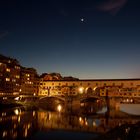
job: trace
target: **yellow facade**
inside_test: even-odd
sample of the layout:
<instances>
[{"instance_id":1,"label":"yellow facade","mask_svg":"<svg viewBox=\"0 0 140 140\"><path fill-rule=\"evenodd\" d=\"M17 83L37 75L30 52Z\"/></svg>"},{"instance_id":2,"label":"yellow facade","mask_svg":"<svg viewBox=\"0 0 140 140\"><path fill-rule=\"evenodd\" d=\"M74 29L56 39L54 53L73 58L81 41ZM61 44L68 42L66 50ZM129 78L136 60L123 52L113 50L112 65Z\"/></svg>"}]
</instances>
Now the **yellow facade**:
<instances>
[{"instance_id":1,"label":"yellow facade","mask_svg":"<svg viewBox=\"0 0 140 140\"><path fill-rule=\"evenodd\" d=\"M116 79L110 80L112 79L108 79L106 80L85 80L67 81L41 81L39 87L39 91L38 95L43 96L48 95L46 96L57 95L72 95L83 94L87 94L101 96L106 96L106 94L109 94L109 96L131 96L129 95L133 96L140 97L140 79L122 79L118 80Z\"/></svg>"}]
</instances>

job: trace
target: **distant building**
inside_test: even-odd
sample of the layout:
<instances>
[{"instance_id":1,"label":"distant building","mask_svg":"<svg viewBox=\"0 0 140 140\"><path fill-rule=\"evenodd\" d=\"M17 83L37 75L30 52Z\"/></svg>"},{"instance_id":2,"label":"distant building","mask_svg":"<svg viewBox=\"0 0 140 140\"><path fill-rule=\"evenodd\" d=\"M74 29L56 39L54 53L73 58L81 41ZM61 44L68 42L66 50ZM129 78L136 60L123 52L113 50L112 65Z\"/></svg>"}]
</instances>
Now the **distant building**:
<instances>
[{"instance_id":1,"label":"distant building","mask_svg":"<svg viewBox=\"0 0 140 140\"><path fill-rule=\"evenodd\" d=\"M36 70L34 68L30 68L22 67L21 70L21 85L20 94L23 95L34 95L34 96L38 94L38 89L39 77Z\"/></svg>"},{"instance_id":2,"label":"distant building","mask_svg":"<svg viewBox=\"0 0 140 140\"><path fill-rule=\"evenodd\" d=\"M63 79L61 75L62 74L56 73L43 73L40 77L43 81L47 81L58 80L62 80Z\"/></svg>"},{"instance_id":3,"label":"distant building","mask_svg":"<svg viewBox=\"0 0 140 140\"><path fill-rule=\"evenodd\" d=\"M21 67L18 61L15 59L1 55L0 56L0 95L7 95L18 94L20 89L20 73Z\"/></svg>"}]
</instances>

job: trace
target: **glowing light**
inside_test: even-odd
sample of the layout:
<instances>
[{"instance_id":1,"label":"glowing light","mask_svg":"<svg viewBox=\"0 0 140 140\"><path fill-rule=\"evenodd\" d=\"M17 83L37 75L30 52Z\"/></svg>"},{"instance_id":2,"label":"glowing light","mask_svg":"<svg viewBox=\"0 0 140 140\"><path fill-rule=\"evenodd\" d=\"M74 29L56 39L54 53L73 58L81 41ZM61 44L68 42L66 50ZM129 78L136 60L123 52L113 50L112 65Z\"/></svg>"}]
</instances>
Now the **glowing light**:
<instances>
[{"instance_id":1,"label":"glowing light","mask_svg":"<svg viewBox=\"0 0 140 140\"><path fill-rule=\"evenodd\" d=\"M84 88L82 87L80 87L79 90L80 93L83 93L84 92Z\"/></svg>"},{"instance_id":2,"label":"glowing light","mask_svg":"<svg viewBox=\"0 0 140 140\"><path fill-rule=\"evenodd\" d=\"M6 112L2 112L2 116L6 116Z\"/></svg>"},{"instance_id":3,"label":"glowing light","mask_svg":"<svg viewBox=\"0 0 140 140\"><path fill-rule=\"evenodd\" d=\"M80 22L84 22L84 18L79 19L82 21Z\"/></svg>"},{"instance_id":4,"label":"glowing light","mask_svg":"<svg viewBox=\"0 0 140 140\"><path fill-rule=\"evenodd\" d=\"M129 102L129 99L127 99L127 102Z\"/></svg>"},{"instance_id":5,"label":"glowing light","mask_svg":"<svg viewBox=\"0 0 140 140\"><path fill-rule=\"evenodd\" d=\"M94 89L94 92L97 88L98 87L94 87L93 91Z\"/></svg>"},{"instance_id":6,"label":"glowing light","mask_svg":"<svg viewBox=\"0 0 140 140\"><path fill-rule=\"evenodd\" d=\"M7 131L3 131L3 138L7 136Z\"/></svg>"},{"instance_id":7,"label":"glowing light","mask_svg":"<svg viewBox=\"0 0 140 140\"><path fill-rule=\"evenodd\" d=\"M20 123L20 115L18 118L18 123Z\"/></svg>"},{"instance_id":8,"label":"glowing light","mask_svg":"<svg viewBox=\"0 0 140 140\"><path fill-rule=\"evenodd\" d=\"M8 68L5 70L8 72L10 72L10 69Z\"/></svg>"},{"instance_id":9,"label":"glowing light","mask_svg":"<svg viewBox=\"0 0 140 140\"><path fill-rule=\"evenodd\" d=\"M7 100L7 97L3 97L3 100Z\"/></svg>"},{"instance_id":10,"label":"glowing light","mask_svg":"<svg viewBox=\"0 0 140 140\"><path fill-rule=\"evenodd\" d=\"M19 110L17 109L15 109L14 112L16 115L19 115Z\"/></svg>"},{"instance_id":11,"label":"glowing light","mask_svg":"<svg viewBox=\"0 0 140 140\"><path fill-rule=\"evenodd\" d=\"M31 126L31 124L28 124L27 128L29 129Z\"/></svg>"},{"instance_id":12,"label":"glowing light","mask_svg":"<svg viewBox=\"0 0 140 140\"><path fill-rule=\"evenodd\" d=\"M85 125L88 126L88 122L86 121L85 120Z\"/></svg>"},{"instance_id":13,"label":"glowing light","mask_svg":"<svg viewBox=\"0 0 140 140\"><path fill-rule=\"evenodd\" d=\"M130 100L132 104L133 100L133 99Z\"/></svg>"},{"instance_id":14,"label":"glowing light","mask_svg":"<svg viewBox=\"0 0 140 140\"><path fill-rule=\"evenodd\" d=\"M35 96L36 96L36 93L32 94Z\"/></svg>"},{"instance_id":15,"label":"glowing light","mask_svg":"<svg viewBox=\"0 0 140 140\"><path fill-rule=\"evenodd\" d=\"M28 133L28 129L26 128L24 133L24 137L27 137Z\"/></svg>"},{"instance_id":16,"label":"glowing light","mask_svg":"<svg viewBox=\"0 0 140 140\"><path fill-rule=\"evenodd\" d=\"M83 117L79 117L79 121L80 125L83 125L84 123L83 119L81 118Z\"/></svg>"},{"instance_id":17,"label":"glowing light","mask_svg":"<svg viewBox=\"0 0 140 140\"><path fill-rule=\"evenodd\" d=\"M97 122L93 121L93 126L96 127L96 123Z\"/></svg>"},{"instance_id":18,"label":"glowing light","mask_svg":"<svg viewBox=\"0 0 140 140\"><path fill-rule=\"evenodd\" d=\"M33 111L33 118L35 115L35 111Z\"/></svg>"},{"instance_id":19,"label":"glowing light","mask_svg":"<svg viewBox=\"0 0 140 140\"><path fill-rule=\"evenodd\" d=\"M82 120L82 118L80 116L79 119L80 123Z\"/></svg>"},{"instance_id":20,"label":"glowing light","mask_svg":"<svg viewBox=\"0 0 140 140\"><path fill-rule=\"evenodd\" d=\"M62 111L62 106L60 105L57 106L57 111L60 112Z\"/></svg>"},{"instance_id":21,"label":"glowing light","mask_svg":"<svg viewBox=\"0 0 140 140\"><path fill-rule=\"evenodd\" d=\"M18 101L19 99L19 97L16 97L14 100Z\"/></svg>"}]
</instances>

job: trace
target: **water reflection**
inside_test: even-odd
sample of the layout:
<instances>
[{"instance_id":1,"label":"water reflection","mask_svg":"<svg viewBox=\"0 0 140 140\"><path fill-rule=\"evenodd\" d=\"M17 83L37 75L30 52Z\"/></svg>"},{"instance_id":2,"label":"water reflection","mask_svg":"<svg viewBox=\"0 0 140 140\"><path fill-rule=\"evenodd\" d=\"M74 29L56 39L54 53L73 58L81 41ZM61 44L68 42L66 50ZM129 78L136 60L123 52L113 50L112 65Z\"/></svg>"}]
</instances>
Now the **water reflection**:
<instances>
[{"instance_id":1,"label":"water reflection","mask_svg":"<svg viewBox=\"0 0 140 140\"><path fill-rule=\"evenodd\" d=\"M109 114L104 113L104 114L99 113L89 115L84 113L84 114L75 115L64 113L66 112L61 112L63 108L63 106L59 104L58 103L57 107L57 111L50 111L38 109L38 110L30 110L22 108L16 108L2 111L0 114L0 139L27 139L32 138L30 139L35 139L37 134L41 132L45 132L47 133L52 132L55 130L60 130L65 131L65 130L73 132L85 132L97 134L103 134L114 128L118 126L122 126L124 124L134 124L140 121L140 117L136 116L132 116L118 111L110 111ZM130 129L129 127L124 129L124 133L129 133Z\"/></svg>"}]
</instances>

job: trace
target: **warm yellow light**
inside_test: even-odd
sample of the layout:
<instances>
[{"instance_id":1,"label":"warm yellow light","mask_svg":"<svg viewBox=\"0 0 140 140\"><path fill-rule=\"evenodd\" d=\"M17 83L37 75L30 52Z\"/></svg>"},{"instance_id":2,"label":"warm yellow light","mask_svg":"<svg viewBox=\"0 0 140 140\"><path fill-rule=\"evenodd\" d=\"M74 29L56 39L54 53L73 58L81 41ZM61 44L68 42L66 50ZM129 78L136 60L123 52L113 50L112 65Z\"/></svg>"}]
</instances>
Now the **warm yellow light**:
<instances>
[{"instance_id":1,"label":"warm yellow light","mask_svg":"<svg viewBox=\"0 0 140 140\"><path fill-rule=\"evenodd\" d=\"M10 81L10 78L6 78L6 81Z\"/></svg>"},{"instance_id":2,"label":"warm yellow light","mask_svg":"<svg viewBox=\"0 0 140 140\"><path fill-rule=\"evenodd\" d=\"M79 92L82 93L84 92L84 88L83 87L79 87Z\"/></svg>"},{"instance_id":3,"label":"warm yellow light","mask_svg":"<svg viewBox=\"0 0 140 140\"><path fill-rule=\"evenodd\" d=\"M18 79L21 77L18 75L14 76Z\"/></svg>"},{"instance_id":4,"label":"warm yellow light","mask_svg":"<svg viewBox=\"0 0 140 140\"><path fill-rule=\"evenodd\" d=\"M57 111L60 112L62 111L62 106L60 105L57 106Z\"/></svg>"},{"instance_id":5,"label":"warm yellow light","mask_svg":"<svg viewBox=\"0 0 140 140\"><path fill-rule=\"evenodd\" d=\"M86 121L85 120L85 125L88 126L88 122Z\"/></svg>"},{"instance_id":6,"label":"warm yellow light","mask_svg":"<svg viewBox=\"0 0 140 140\"><path fill-rule=\"evenodd\" d=\"M98 87L94 87L93 91L94 89L94 92L97 88Z\"/></svg>"},{"instance_id":7,"label":"warm yellow light","mask_svg":"<svg viewBox=\"0 0 140 140\"><path fill-rule=\"evenodd\" d=\"M3 138L7 136L7 131L3 131Z\"/></svg>"},{"instance_id":8,"label":"warm yellow light","mask_svg":"<svg viewBox=\"0 0 140 140\"><path fill-rule=\"evenodd\" d=\"M19 110L17 109L15 109L14 112L16 115L19 115Z\"/></svg>"},{"instance_id":9,"label":"warm yellow light","mask_svg":"<svg viewBox=\"0 0 140 140\"><path fill-rule=\"evenodd\" d=\"M19 97L16 97L14 100L18 101L19 99Z\"/></svg>"},{"instance_id":10,"label":"warm yellow light","mask_svg":"<svg viewBox=\"0 0 140 140\"><path fill-rule=\"evenodd\" d=\"M20 119L21 120L19 115L18 119L18 123L20 123Z\"/></svg>"},{"instance_id":11,"label":"warm yellow light","mask_svg":"<svg viewBox=\"0 0 140 140\"><path fill-rule=\"evenodd\" d=\"M93 121L93 126L96 127L96 123L97 122Z\"/></svg>"},{"instance_id":12,"label":"warm yellow light","mask_svg":"<svg viewBox=\"0 0 140 140\"><path fill-rule=\"evenodd\" d=\"M82 118L80 116L79 119L80 123L82 120Z\"/></svg>"},{"instance_id":13,"label":"warm yellow light","mask_svg":"<svg viewBox=\"0 0 140 140\"><path fill-rule=\"evenodd\" d=\"M5 70L8 72L10 72L10 69L8 68Z\"/></svg>"}]
</instances>

